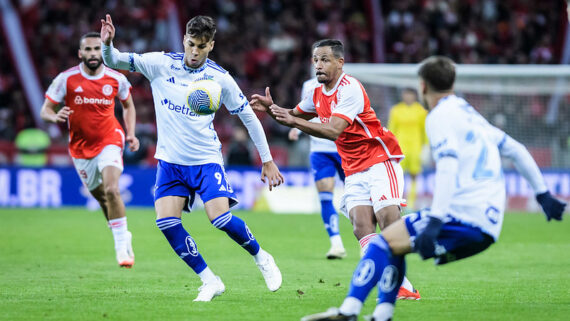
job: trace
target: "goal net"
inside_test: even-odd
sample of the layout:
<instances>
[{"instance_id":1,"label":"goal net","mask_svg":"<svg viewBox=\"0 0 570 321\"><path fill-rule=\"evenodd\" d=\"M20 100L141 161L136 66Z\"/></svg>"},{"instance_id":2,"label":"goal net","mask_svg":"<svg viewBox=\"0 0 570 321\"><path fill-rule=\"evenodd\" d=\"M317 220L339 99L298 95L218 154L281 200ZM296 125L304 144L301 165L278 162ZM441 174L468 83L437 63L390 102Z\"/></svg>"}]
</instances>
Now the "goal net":
<instances>
[{"instance_id":1,"label":"goal net","mask_svg":"<svg viewBox=\"0 0 570 321\"><path fill-rule=\"evenodd\" d=\"M566 199L570 198L570 66L560 65L457 65L455 89L456 94L464 98L488 120L525 145L538 163L545 175L548 185L552 192ZM407 87L418 88L417 64L346 64L344 68L345 72L359 79L367 90L372 104L383 124L387 125L390 108L401 100L401 90ZM532 192L524 180L512 170L512 166L506 163L507 190L511 201L519 197L525 200L532 198ZM430 194L431 188L430 164L425 164L425 172L419 180L425 180L424 184L418 183L419 194ZM520 206L510 206L532 209L534 202L530 201Z\"/></svg>"}]
</instances>

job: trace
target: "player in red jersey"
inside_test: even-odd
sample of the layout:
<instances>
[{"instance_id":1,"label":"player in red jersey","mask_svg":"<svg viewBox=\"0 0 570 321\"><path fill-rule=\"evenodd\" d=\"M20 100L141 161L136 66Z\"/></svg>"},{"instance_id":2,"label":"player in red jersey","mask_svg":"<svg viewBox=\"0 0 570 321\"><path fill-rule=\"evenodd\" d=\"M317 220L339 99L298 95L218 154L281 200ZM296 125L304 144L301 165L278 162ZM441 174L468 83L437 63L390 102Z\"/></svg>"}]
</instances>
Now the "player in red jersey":
<instances>
[{"instance_id":1,"label":"player in red jersey","mask_svg":"<svg viewBox=\"0 0 570 321\"><path fill-rule=\"evenodd\" d=\"M78 55L82 63L61 73L55 78L45 94L45 99L40 116L46 121L56 123L68 122L69 131L69 151L81 180L100 205L111 229L114 239L117 260L120 266L130 268L134 263L134 255L131 244L132 234L128 231L125 210L125 206L121 198L118 181L123 169L122 152L126 141L131 151L139 150L139 142L135 135L135 126L136 112L130 92L131 85L124 75L107 67L102 64L100 33L90 32L81 37L79 45ZM127 134L126 138L122 128L114 115L115 97L119 98L124 108L123 112ZM64 106L56 112L60 104Z\"/></svg>"},{"instance_id":2,"label":"player in red jersey","mask_svg":"<svg viewBox=\"0 0 570 321\"><path fill-rule=\"evenodd\" d=\"M376 224L381 230L400 219L401 206L406 202L402 198L404 181L402 168L398 162L404 157L394 135L382 126L370 104L366 91L359 81L343 72L344 58L343 44L339 40L327 39L316 42L313 46L313 61L318 82L313 91L313 95L309 95L293 109L285 109L274 104L268 87L264 96L254 94L250 103L255 110L267 112L281 124L297 128L310 135L335 141L346 177L345 184L345 193L343 197L341 208L351 221L354 227L353 231L364 252L370 239L376 235ZM419 294L406 279L399 295L402 299L420 299ZM314 123L307 120L318 116L322 123Z\"/></svg>"}]
</instances>

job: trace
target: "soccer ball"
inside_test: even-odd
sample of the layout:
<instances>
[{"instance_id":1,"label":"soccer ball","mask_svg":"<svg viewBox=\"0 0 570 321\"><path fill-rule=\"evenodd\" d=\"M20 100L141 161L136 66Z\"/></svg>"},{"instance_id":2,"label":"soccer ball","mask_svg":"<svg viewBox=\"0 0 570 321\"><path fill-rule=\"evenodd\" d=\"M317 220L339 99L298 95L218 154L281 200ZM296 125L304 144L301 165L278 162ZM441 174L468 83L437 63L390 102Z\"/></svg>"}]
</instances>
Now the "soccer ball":
<instances>
[{"instance_id":1,"label":"soccer ball","mask_svg":"<svg viewBox=\"0 0 570 321\"><path fill-rule=\"evenodd\" d=\"M212 80L199 80L191 83L188 90L187 103L191 111L199 115L209 115L215 113L219 109L222 89L218 83Z\"/></svg>"}]
</instances>

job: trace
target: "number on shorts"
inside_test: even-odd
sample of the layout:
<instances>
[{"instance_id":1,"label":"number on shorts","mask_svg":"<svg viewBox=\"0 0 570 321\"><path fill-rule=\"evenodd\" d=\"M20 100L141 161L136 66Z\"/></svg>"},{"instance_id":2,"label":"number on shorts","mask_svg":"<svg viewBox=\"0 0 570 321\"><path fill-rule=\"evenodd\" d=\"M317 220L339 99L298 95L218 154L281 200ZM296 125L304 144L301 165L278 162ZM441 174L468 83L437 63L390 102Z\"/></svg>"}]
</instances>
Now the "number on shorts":
<instances>
[{"instance_id":1,"label":"number on shorts","mask_svg":"<svg viewBox=\"0 0 570 321\"><path fill-rule=\"evenodd\" d=\"M218 185L221 185L222 181L222 174L218 172L215 172L214 176L218 181Z\"/></svg>"}]
</instances>

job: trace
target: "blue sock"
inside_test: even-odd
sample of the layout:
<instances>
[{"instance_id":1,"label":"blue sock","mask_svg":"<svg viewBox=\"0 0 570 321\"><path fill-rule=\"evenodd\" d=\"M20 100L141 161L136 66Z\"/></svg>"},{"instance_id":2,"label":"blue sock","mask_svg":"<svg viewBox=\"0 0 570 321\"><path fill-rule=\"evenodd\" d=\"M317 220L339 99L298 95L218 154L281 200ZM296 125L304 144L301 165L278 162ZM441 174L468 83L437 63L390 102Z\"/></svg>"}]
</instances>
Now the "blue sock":
<instances>
[{"instance_id":1,"label":"blue sock","mask_svg":"<svg viewBox=\"0 0 570 321\"><path fill-rule=\"evenodd\" d=\"M198 250L195 242L182 225L180 218L174 217L167 217L165 218L157 219L156 223L158 227L163 233L173 249L179 256L183 260L193 269L196 274L198 274L204 270L207 266L207 265Z\"/></svg>"},{"instance_id":2,"label":"blue sock","mask_svg":"<svg viewBox=\"0 0 570 321\"><path fill-rule=\"evenodd\" d=\"M321 216L328 234L330 238L331 237L339 234L338 219L338 215L335 209L332 201L333 199L333 193L329 192L319 192L319 196L321 205Z\"/></svg>"},{"instance_id":3,"label":"blue sock","mask_svg":"<svg viewBox=\"0 0 570 321\"><path fill-rule=\"evenodd\" d=\"M378 284L380 303L386 302L395 303L397 294L405 273L405 262L403 256L396 256L392 255L387 243L381 235L371 239L368 250L362 258L353 275L348 295L348 297L354 297L363 303L371 290Z\"/></svg>"},{"instance_id":4,"label":"blue sock","mask_svg":"<svg viewBox=\"0 0 570 321\"><path fill-rule=\"evenodd\" d=\"M232 239L246 250L252 255L256 255L259 251L260 247L258 243L253 235L243 220L236 216L233 216L231 212L229 211L214 219L211 223L217 228L227 233L230 237Z\"/></svg>"}]
</instances>

